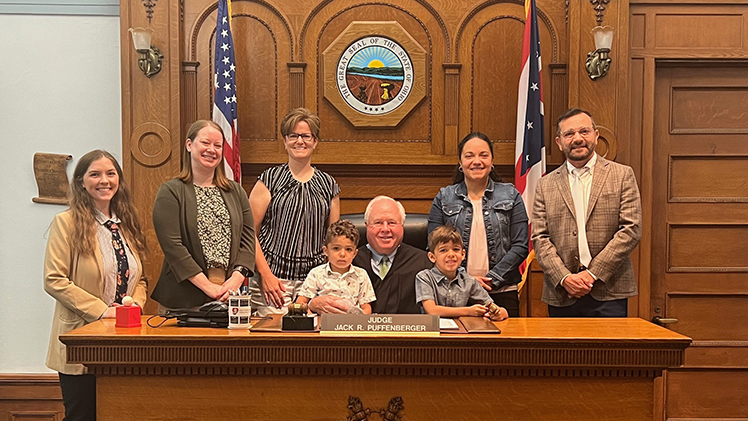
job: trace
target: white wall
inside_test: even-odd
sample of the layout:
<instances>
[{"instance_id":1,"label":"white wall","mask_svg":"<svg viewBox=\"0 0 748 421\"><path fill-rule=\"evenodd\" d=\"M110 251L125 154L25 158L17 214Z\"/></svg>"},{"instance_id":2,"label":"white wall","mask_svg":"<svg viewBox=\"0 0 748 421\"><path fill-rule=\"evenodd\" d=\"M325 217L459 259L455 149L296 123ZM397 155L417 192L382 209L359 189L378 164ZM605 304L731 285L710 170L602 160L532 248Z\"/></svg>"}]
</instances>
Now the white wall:
<instances>
[{"instance_id":1,"label":"white wall","mask_svg":"<svg viewBox=\"0 0 748 421\"><path fill-rule=\"evenodd\" d=\"M0 373L32 373L50 371L44 366L54 302L43 290L42 269L47 230L53 216L64 210L65 206L37 204L30 200L38 194L32 166L34 152L43 152L72 154L73 160L68 166L69 177L78 158L91 149L104 148L121 158L121 115L119 18L110 16L0 15L0 149L4 158L0 166Z\"/></svg>"}]
</instances>

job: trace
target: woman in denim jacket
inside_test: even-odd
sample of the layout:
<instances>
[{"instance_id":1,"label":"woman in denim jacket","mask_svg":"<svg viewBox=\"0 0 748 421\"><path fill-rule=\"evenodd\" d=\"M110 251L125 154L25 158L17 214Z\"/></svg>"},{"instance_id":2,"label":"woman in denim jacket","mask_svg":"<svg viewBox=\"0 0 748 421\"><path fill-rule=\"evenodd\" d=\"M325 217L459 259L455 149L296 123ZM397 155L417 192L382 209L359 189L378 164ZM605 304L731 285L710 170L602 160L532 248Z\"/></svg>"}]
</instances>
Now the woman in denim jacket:
<instances>
[{"instance_id":1,"label":"woman in denim jacket","mask_svg":"<svg viewBox=\"0 0 748 421\"><path fill-rule=\"evenodd\" d=\"M519 303L517 285L522 279L518 268L528 255L528 218L522 198L513 184L501 183L498 174L494 172L492 142L484 133L476 132L466 136L458 145L459 163L453 179L454 184L441 189L433 201L429 217L428 230L430 234L439 225L453 225L461 234L468 256L462 264L470 275L476 278L488 292L496 304L507 309L510 317L519 317Z\"/></svg>"}]
</instances>

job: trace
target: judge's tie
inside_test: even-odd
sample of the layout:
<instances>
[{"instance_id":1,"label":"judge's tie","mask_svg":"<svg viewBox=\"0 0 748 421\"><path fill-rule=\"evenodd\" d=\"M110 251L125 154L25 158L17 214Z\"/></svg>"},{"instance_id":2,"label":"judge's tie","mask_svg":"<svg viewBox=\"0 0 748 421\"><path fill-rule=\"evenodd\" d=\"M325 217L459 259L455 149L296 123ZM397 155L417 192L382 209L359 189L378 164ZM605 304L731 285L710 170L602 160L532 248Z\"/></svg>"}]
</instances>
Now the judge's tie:
<instances>
[{"instance_id":1,"label":"judge's tie","mask_svg":"<svg viewBox=\"0 0 748 421\"><path fill-rule=\"evenodd\" d=\"M384 279L384 278L387 274L390 268L390 264L388 256L384 255L380 261L379 274L380 279Z\"/></svg>"},{"instance_id":2,"label":"judge's tie","mask_svg":"<svg viewBox=\"0 0 748 421\"><path fill-rule=\"evenodd\" d=\"M588 204L588 194L585 190L585 184L583 179L590 176L589 167L573 168L572 196L574 203L577 227L580 264L587 268L591 261L591 255L587 239L586 230L586 212Z\"/></svg>"}]
</instances>

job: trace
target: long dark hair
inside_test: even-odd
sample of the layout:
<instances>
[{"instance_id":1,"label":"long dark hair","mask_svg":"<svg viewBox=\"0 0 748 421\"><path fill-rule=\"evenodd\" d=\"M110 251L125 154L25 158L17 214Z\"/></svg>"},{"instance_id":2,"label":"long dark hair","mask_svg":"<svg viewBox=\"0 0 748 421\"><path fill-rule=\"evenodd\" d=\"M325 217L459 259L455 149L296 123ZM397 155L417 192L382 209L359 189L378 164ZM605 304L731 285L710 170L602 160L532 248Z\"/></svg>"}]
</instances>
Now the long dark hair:
<instances>
[{"instance_id":1,"label":"long dark hair","mask_svg":"<svg viewBox=\"0 0 748 421\"><path fill-rule=\"evenodd\" d=\"M464 173L462 172L460 163L463 150L466 143L474 138L478 138L486 142L489 148L492 160L494 156L492 142L488 137L488 136L481 132L472 132L465 136L458 144L458 163L455 169L452 182L455 184L463 183L464 179ZM501 182L501 178L500 176L493 166L489 174L490 178L495 182Z\"/></svg>"},{"instance_id":2,"label":"long dark hair","mask_svg":"<svg viewBox=\"0 0 748 421\"><path fill-rule=\"evenodd\" d=\"M137 215L137 211L127 184L124 179L121 167L115 158L105 150L94 150L82 156L75 167L70 185L69 205L73 216L73 225L71 247L73 254L93 255L95 244L96 210L93 200L83 185L83 178L93 162L103 158L110 160L115 168L119 178L118 189L110 201L110 210L122 221L119 225L132 251L143 259L147 251L146 240Z\"/></svg>"}]
</instances>

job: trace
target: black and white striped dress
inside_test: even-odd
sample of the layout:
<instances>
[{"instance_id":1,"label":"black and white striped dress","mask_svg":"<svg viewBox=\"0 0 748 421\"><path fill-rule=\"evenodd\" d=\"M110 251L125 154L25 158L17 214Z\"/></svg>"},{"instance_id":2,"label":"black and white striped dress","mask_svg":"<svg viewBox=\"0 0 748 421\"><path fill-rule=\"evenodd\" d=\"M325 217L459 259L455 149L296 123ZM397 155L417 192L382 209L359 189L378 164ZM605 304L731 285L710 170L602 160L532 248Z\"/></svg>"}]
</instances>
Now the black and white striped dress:
<instances>
[{"instance_id":1,"label":"black and white striped dress","mask_svg":"<svg viewBox=\"0 0 748 421\"><path fill-rule=\"evenodd\" d=\"M326 261L326 257L322 250L323 242L332 199L340 194L340 188L333 177L315 168L312 178L305 182L300 182L293 177L287 163L280 166L268 168L258 178L270 191L271 199L260 228L258 239L271 271L277 278L298 281L303 281L310 270Z\"/></svg>"}]
</instances>

